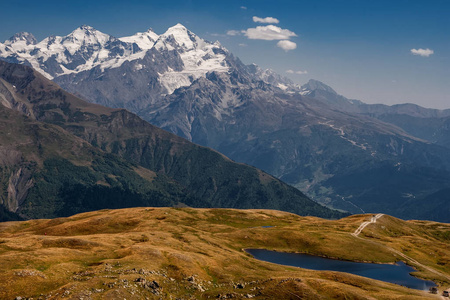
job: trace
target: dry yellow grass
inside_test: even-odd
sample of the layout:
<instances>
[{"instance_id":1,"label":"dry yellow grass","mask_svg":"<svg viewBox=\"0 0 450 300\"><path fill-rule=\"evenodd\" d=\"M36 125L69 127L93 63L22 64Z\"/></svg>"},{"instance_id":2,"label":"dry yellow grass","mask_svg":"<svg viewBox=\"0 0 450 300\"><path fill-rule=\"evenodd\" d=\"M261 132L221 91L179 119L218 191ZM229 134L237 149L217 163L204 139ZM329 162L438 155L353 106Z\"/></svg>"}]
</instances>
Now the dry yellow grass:
<instances>
[{"instance_id":1,"label":"dry yellow grass","mask_svg":"<svg viewBox=\"0 0 450 300\"><path fill-rule=\"evenodd\" d=\"M242 299L249 297L264 299L428 299L434 296L424 292L344 273L325 271L315 271L277 265L256 260L243 251L244 248L263 248L283 251L308 253L350 260L380 262L394 262L400 258L393 250L401 251L426 266L443 273L442 276L419 267L418 275L447 286L450 251L448 246L450 225L431 222L403 221L387 216L368 226L358 238L350 235L369 215L360 215L334 221L299 216L283 212L267 210L197 209L185 208L131 208L118 210L105 210L81 214L66 218L4 223L0 224L0 299L13 299L17 296L47 299L175 299L228 298ZM275 226L266 229L260 226Z\"/></svg>"}]
</instances>

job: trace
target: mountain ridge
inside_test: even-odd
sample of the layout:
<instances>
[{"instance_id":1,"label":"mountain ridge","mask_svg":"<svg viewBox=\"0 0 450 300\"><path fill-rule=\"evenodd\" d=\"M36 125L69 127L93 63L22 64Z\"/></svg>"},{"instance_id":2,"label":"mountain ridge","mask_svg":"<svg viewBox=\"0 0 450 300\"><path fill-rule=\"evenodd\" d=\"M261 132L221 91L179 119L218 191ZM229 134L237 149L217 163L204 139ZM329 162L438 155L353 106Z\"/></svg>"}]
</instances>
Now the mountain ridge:
<instances>
[{"instance_id":1,"label":"mountain ridge","mask_svg":"<svg viewBox=\"0 0 450 300\"><path fill-rule=\"evenodd\" d=\"M446 147L450 147L450 109L435 109L422 107L416 104L408 103L391 105L379 104L367 104L358 100L351 100L341 95L334 93L327 92L326 89L309 89L305 86L304 90L307 92L309 96L326 103L340 110L369 116L390 124L394 125L419 138ZM324 86L327 85L320 83Z\"/></svg>"},{"instance_id":2,"label":"mountain ridge","mask_svg":"<svg viewBox=\"0 0 450 300\"><path fill-rule=\"evenodd\" d=\"M62 164L60 157L74 157L70 148L59 147L37 139L35 143L37 149L55 149L50 153L58 154L59 148L62 154L51 161L44 160L37 163L44 166L45 173L32 177L46 185L56 182L58 186L65 187L58 182L66 177L55 177L59 172L68 172L66 178L72 178L74 172L84 178L94 190L85 190L85 198L103 188L105 182L109 185L114 184L107 172L122 174L124 184L139 192L143 187L132 187L136 184L142 185L142 180L128 181L141 173L157 174L155 192L162 192L164 197L157 205L174 205L177 201L194 206L205 206L250 208L268 205L274 208L295 211L299 213L338 216L343 214L327 209L309 199L296 189L253 167L235 163L220 153L194 144L150 124L124 109L114 109L88 103L60 89L58 85L49 81L42 75L25 66L0 62L0 93L12 108L2 106L3 110L13 112L43 128L50 127L62 132L66 132L66 138L63 134L55 140L75 140L87 147L89 153L97 153L98 159L88 159L98 164L90 171L84 169L87 162ZM37 198L41 199L39 203L45 204L39 195L38 185L34 185L30 191L35 203ZM26 199L19 206L31 215L34 206ZM33 217L54 216L43 210ZM78 194L72 192L70 202L62 202L71 205L71 201L76 201ZM152 202L145 202L138 193L135 197L142 204ZM68 207L65 212L78 209L84 206ZM3 178L7 182L11 173L7 172ZM114 205L127 205L125 201ZM142 171L136 170L136 166L142 167ZM115 193L117 197L127 193ZM103 178L98 183L94 178ZM8 96L4 90L11 91ZM109 159L112 166L107 167ZM83 171L90 176L81 175ZM56 203L61 200L55 196ZM3 194L2 199L9 196Z\"/></svg>"}]
</instances>

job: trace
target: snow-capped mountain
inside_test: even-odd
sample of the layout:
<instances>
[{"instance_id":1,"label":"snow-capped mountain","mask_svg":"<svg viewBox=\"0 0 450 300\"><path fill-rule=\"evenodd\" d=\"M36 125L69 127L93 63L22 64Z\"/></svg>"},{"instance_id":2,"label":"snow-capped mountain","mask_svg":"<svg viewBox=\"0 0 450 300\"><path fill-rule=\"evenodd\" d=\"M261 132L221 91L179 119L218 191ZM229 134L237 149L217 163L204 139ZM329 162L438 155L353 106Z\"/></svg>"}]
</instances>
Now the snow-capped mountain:
<instances>
[{"instance_id":1,"label":"snow-capped mountain","mask_svg":"<svg viewBox=\"0 0 450 300\"><path fill-rule=\"evenodd\" d=\"M229 68L225 60L228 52L225 48L221 46L219 42L213 43L208 42L200 38L181 24L177 24L169 29L159 37L154 46L159 52L171 51L175 51L179 54L180 58L183 63L183 68L180 70L171 70L161 75L160 80L161 84L166 88L168 94L172 94L174 90L182 86L187 86L200 77L206 76L206 73L211 71L222 72L227 72Z\"/></svg>"},{"instance_id":2,"label":"snow-capped mountain","mask_svg":"<svg viewBox=\"0 0 450 300\"><path fill-rule=\"evenodd\" d=\"M177 67L170 66L164 70L159 67L157 79L162 88L162 94L171 94L178 88L190 85L195 80L201 77L205 77L208 72L228 72L232 63L226 60L230 55L229 51L218 42L212 43L200 38L181 24L177 24L159 36L151 29L145 32L139 32L133 35L119 38L103 33L87 25L83 25L66 36L50 36L38 43L31 33L19 33L0 45L0 58L6 61L30 65L49 79L65 81L62 77L91 71L95 69L103 71L122 67L125 62L133 62L135 71L149 67L145 62L145 55L152 56L150 64L154 65L160 63L155 60L157 56L164 56L167 60L171 55L178 63ZM267 83L277 85L281 88L293 87L293 83L270 70L264 70L253 64L248 70L255 77ZM153 50L150 55L149 50Z\"/></svg>"},{"instance_id":3,"label":"snow-capped mountain","mask_svg":"<svg viewBox=\"0 0 450 300\"><path fill-rule=\"evenodd\" d=\"M51 36L38 43L34 37L28 33L17 34L0 45L0 57L8 61L28 64L50 79L54 79L61 76L87 71L97 67L103 70L120 67L125 62L143 59L147 51L155 47L160 52L177 52L182 62L182 67L176 70L170 69L160 75L159 80L166 90L166 94L171 94L176 88L189 85L196 79L211 71L228 72L228 67L225 58L228 51L217 42L211 43L201 39L182 25L178 24L169 29L160 36L151 30L122 38L117 38L101 32L89 26L83 25L66 36Z\"/></svg>"},{"instance_id":4,"label":"snow-capped mountain","mask_svg":"<svg viewBox=\"0 0 450 300\"><path fill-rule=\"evenodd\" d=\"M38 43L32 34L28 33L17 34L8 40L3 45L5 50L0 53L1 57L8 61L22 63L30 65L49 79L53 79L60 76L73 73L77 73L91 69L97 66L104 68L118 66L128 59L138 58L138 53L142 53L147 49L138 47L139 41L136 37L136 43L125 42L107 34L101 32L87 25L82 25L66 36L50 36ZM0 43L0 50L2 46Z\"/></svg>"},{"instance_id":5,"label":"snow-capped mountain","mask_svg":"<svg viewBox=\"0 0 450 300\"><path fill-rule=\"evenodd\" d=\"M90 69L104 63L111 63L119 59L123 59L133 54L142 50L132 44L125 43L109 35L103 33L89 26L83 25L66 36L51 36L46 38L37 44L30 33L23 33L21 37L29 37L29 39L20 38L18 39L9 39L10 43L5 42L5 51L0 54L5 60L15 62L24 63L30 65L45 76L50 79L66 74L75 73Z\"/></svg>"}]
</instances>

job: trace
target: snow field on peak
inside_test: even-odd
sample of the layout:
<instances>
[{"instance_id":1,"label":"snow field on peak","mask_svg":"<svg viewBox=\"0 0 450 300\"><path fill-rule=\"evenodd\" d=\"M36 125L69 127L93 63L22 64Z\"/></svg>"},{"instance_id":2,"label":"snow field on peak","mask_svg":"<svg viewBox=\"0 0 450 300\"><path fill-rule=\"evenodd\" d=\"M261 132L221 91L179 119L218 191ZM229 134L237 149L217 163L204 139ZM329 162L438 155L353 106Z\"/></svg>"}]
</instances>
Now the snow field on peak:
<instances>
[{"instance_id":1,"label":"snow field on peak","mask_svg":"<svg viewBox=\"0 0 450 300\"><path fill-rule=\"evenodd\" d=\"M205 45L203 49L192 49L191 51L187 51L180 54L181 59L184 65L184 70L180 72L169 71L161 75L160 82L167 90L168 94L172 94L177 89L184 86L188 86L195 80L201 77L205 77L208 72L216 71L217 72L228 72L229 68L225 60L227 58L222 54L214 54L213 49L214 45Z\"/></svg>"},{"instance_id":2,"label":"snow field on peak","mask_svg":"<svg viewBox=\"0 0 450 300\"><path fill-rule=\"evenodd\" d=\"M150 30L146 31L148 32L139 32L134 35L130 36L124 37L119 38L120 41L131 44L133 43L137 44L140 49L144 50L148 50L152 48L159 37L157 34Z\"/></svg>"}]
</instances>

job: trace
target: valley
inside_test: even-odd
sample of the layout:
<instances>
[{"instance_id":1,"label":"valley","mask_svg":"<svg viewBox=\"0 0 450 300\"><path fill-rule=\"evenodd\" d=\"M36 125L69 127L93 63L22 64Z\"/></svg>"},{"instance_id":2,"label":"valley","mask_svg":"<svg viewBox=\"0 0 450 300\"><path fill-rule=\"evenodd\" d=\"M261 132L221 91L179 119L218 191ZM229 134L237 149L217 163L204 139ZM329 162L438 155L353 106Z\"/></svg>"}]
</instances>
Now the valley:
<instances>
[{"instance_id":1,"label":"valley","mask_svg":"<svg viewBox=\"0 0 450 300\"><path fill-rule=\"evenodd\" d=\"M450 158L448 144L448 111L428 109L408 104L394 106L380 105L369 105L357 100L347 99L322 82L311 80L306 85L300 86L270 70L264 70L254 64L247 65L218 42L210 42L200 37L181 24L176 24L160 35L151 30L120 38L116 38L84 24L66 36L59 36L38 41L28 33L18 33L0 46L0 57L8 62L30 65L68 91L88 101L117 109L126 108L152 124L197 144L214 149L235 161L253 166L297 188L311 199L329 207L352 213L385 213L405 219L426 219L450 223L449 215L443 212L450 210L447 194L450 187ZM125 153L120 147L113 150L132 157L134 162L149 167L136 153ZM92 143L100 143L96 134L86 138Z\"/></svg>"}]
</instances>

